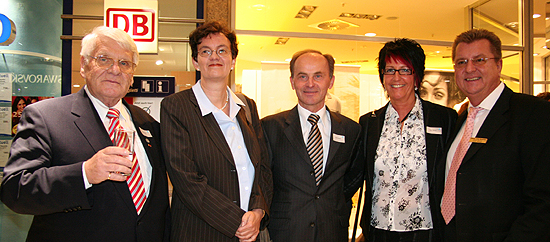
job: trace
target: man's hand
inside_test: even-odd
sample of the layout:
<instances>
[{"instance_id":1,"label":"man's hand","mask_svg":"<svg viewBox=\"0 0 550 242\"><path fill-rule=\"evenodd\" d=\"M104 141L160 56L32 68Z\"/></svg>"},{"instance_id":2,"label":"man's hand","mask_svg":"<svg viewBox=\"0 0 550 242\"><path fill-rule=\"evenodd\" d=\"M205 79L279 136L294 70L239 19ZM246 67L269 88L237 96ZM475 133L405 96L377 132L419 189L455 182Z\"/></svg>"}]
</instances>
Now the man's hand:
<instances>
[{"instance_id":1,"label":"man's hand","mask_svg":"<svg viewBox=\"0 0 550 242\"><path fill-rule=\"evenodd\" d=\"M259 233L260 223L263 217L263 210L259 209L255 209L252 211L247 212L243 215L241 224L237 231L235 235L238 237L240 242L254 242Z\"/></svg>"},{"instance_id":2,"label":"man's hand","mask_svg":"<svg viewBox=\"0 0 550 242\"><path fill-rule=\"evenodd\" d=\"M127 149L111 146L103 149L98 152L91 158L84 163L85 172L89 183L94 184L100 183L108 179L115 181L126 181L127 175L125 174L131 174L132 161L127 157L131 154Z\"/></svg>"}]
</instances>

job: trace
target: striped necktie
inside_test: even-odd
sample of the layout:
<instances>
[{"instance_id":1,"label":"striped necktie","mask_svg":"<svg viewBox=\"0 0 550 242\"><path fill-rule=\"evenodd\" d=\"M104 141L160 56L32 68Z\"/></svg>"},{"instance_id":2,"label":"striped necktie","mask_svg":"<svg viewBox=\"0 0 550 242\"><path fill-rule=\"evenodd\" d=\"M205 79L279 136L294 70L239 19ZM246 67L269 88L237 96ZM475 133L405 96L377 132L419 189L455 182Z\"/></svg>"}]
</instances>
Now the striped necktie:
<instances>
[{"instance_id":1,"label":"striped necktie","mask_svg":"<svg viewBox=\"0 0 550 242\"><path fill-rule=\"evenodd\" d=\"M321 180L322 175L323 161L323 152L322 137L319 129L317 124L320 118L320 116L316 114L311 114L308 118L308 122L310 122L312 126L308 136L307 151L310 157L314 170L315 174L316 184L318 186Z\"/></svg>"},{"instance_id":2,"label":"striped necktie","mask_svg":"<svg viewBox=\"0 0 550 242\"><path fill-rule=\"evenodd\" d=\"M131 175L127 179L127 183L138 215L141 211L145 202L146 198L143 179L141 173L141 172L135 153L132 156L132 163L133 163ZM110 108L106 116L110 119L110 123L108 131L112 141L115 142L114 135L116 129L121 129L120 120L119 122L120 111L114 108ZM117 143L113 145L115 145L124 148L128 148L128 141L121 140Z\"/></svg>"}]
</instances>

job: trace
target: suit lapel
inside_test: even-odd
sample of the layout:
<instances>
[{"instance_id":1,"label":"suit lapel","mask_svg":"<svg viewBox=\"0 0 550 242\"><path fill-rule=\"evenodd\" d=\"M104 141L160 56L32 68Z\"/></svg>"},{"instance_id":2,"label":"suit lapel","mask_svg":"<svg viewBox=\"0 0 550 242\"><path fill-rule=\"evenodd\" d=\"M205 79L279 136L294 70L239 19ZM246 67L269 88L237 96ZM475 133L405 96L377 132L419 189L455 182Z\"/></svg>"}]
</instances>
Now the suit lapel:
<instances>
[{"instance_id":1,"label":"suit lapel","mask_svg":"<svg viewBox=\"0 0 550 242\"><path fill-rule=\"evenodd\" d=\"M284 132L291 145L296 148L296 151L303 161L311 165L311 162L303 139L300 121L297 106L290 110L286 119L287 126Z\"/></svg>"},{"instance_id":2,"label":"suit lapel","mask_svg":"<svg viewBox=\"0 0 550 242\"><path fill-rule=\"evenodd\" d=\"M442 132L442 128L441 118L439 113L434 112L433 105L429 105L426 101L421 100L423 111L424 122L425 138L426 152L427 166L428 176L435 174L433 171L437 156L437 151L439 148L440 142L443 137L443 133L437 134L433 134L426 132L428 127L437 128L441 128Z\"/></svg>"},{"instance_id":3,"label":"suit lapel","mask_svg":"<svg viewBox=\"0 0 550 242\"><path fill-rule=\"evenodd\" d=\"M82 134L96 153L100 150L108 146L113 145L106 130L90 99L88 97L84 89L83 88L76 94L76 98L73 104L71 109L71 113L76 117L74 122ZM101 130L99 134L97 130Z\"/></svg>"},{"instance_id":4,"label":"suit lapel","mask_svg":"<svg viewBox=\"0 0 550 242\"><path fill-rule=\"evenodd\" d=\"M235 165L231 151L219 126L213 114L211 112L202 118L198 118L204 128L208 134L208 136L214 144L220 151L227 160L229 162L234 166ZM202 117L202 114L196 98L193 92L190 90L190 99L191 103L195 106L194 110L196 113L197 117Z\"/></svg>"},{"instance_id":5,"label":"suit lapel","mask_svg":"<svg viewBox=\"0 0 550 242\"><path fill-rule=\"evenodd\" d=\"M388 105L387 105L382 108L374 112L370 113L367 130L367 142L366 146L367 152L367 176L365 176L369 178L369 186L371 186L373 182L374 166L375 160L374 160L379 142L384 123L385 115Z\"/></svg>"},{"instance_id":6,"label":"suit lapel","mask_svg":"<svg viewBox=\"0 0 550 242\"><path fill-rule=\"evenodd\" d=\"M334 141L334 134L344 136L344 140L346 135L345 130L342 125L341 123L341 119L333 113L329 111L331 120L331 131L329 134L330 145L329 146L329 152L326 163L325 170L325 174L328 174L327 171L333 170L329 168L331 168L332 160L337 152L341 144L341 143ZM347 141L350 142L350 140Z\"/></svg>"},{"instance_id":7,"label":"suit lapel","mask_svg":"<svg viewBox=\"0 0 550 242\"><path fill-rule=\"evenodd\" d=\"M475 137L482 138L486 138L490 142L491 138L500 127L508 121L510 117L506 114L510 106L509 102L513 92L507 87L505 88L480 128L480 129ZM463 159L462 164L464 164L477 153L478 150L482 148L485 144L479 143L472 143L469 148Z\"/></svg>"},{"instance_id":8,"label":"suit lapel","mask_svg":"<svg viewBox=\"0 0 550 242\"><path fill-rule=\"evenodd\" d=\"M246 112L242 106L236 116L239 123L245 144L252 163L255 167L261 158L259 152L260 149L256 147L259 146L256 136L251 123L249 121L246 115Z\"/></svg>"}]
</instances>

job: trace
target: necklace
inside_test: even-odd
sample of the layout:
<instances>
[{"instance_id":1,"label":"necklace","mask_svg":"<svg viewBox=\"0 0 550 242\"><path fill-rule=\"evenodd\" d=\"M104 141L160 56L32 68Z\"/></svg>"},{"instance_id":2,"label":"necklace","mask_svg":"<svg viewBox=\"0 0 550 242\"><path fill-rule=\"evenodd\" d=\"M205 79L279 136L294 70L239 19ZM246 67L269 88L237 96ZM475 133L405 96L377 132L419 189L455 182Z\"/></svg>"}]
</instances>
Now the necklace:
<instances>
[{"instance_id":1,"label":"necklace","mask_svg":"<svg viewBox=\"0 0 550 242\"><path fill-rule=\"evenodd\" d=\"M228 103L228 95L227 97L224 105L221 109L219 109L223 111L226 107Z\"/></svg>"}]
</instances>

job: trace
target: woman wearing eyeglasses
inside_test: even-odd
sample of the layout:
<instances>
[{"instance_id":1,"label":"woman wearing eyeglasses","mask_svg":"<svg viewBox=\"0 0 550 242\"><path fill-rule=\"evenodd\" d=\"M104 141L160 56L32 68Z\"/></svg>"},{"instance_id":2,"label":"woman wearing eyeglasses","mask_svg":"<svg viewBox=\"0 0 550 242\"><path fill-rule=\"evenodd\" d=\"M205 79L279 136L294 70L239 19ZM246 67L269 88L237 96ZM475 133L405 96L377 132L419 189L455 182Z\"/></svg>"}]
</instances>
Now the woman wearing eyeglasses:
<instances>
[{"instance_id":1,"label":"woman wearing eyeglasses","mask_svg":"<svg viewBox=\"0 0 550 242\"><path fill-rule=\"evenodd\" d=\"M363 115L359 120L362 127L361 145L358 158L365 160L365 200L361 224L364 236L367 241L385 242L394 241L440 241L438 234L434 232L441 215L433 196L435 187L435 166L443 154L443 149L449 138L449 132L455 122L457 115L454 110L420 99L417 92L424 75L425 55L422 48L416 41L408 39L397 39L385 44L379 54L378 70L381 82L389 98L389 103L380 109Z\"/></svg>"},{"instance_id":2,"label":"woman wearing eyeglasses","mask_svg":"<svg viewBox=\"0 0 550 242\"><path fill-rule=\"evenodd\" d=\"M217 22L208 22L194 30L189 36L194 68L201 73L201 78L191 89L185 90L165 98L161 105L161 127L163 147L168 173L174 187L171 206L172 220L171 241L255 241L261 228L265 227L272 191L271 173L267 164L267 150L258 116L255 102L243 95L239 97L228 88L227 83L230 72L234 67L238 51L235 33L229 30Z\"/></svg>"}]
</instances>

